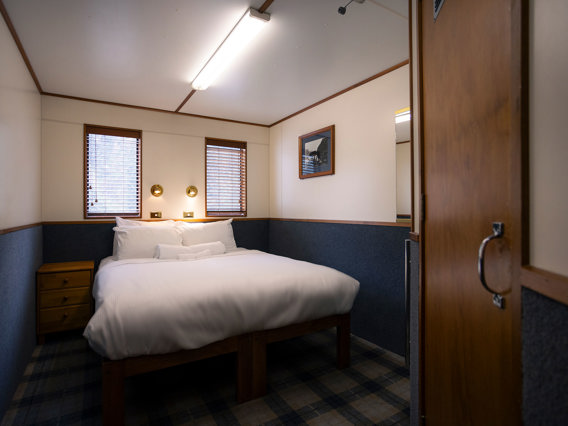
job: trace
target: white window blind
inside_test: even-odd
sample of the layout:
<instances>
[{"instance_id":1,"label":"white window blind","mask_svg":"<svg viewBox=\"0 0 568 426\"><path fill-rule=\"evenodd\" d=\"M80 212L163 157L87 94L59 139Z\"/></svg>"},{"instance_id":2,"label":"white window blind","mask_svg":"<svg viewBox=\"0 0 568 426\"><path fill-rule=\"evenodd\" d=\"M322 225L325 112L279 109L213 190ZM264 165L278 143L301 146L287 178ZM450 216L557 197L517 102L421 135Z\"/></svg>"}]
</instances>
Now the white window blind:
<instances>
[{"instance_id":1,"label":"white window blind","mask_svg":"<svg viewBox=\"0 0 568 426\"><path fill-rule=\"evenodd\" d=\"M206 138L206 216L247 216L246 189L247 174L246 161L246 143Z\"/></svg>"},{"instance_id":2,"label":"white window blind","mask_svg":"<svg viewBox=\"0 0 568 426\"><path fill-rule=\"evenodd\" d=\"M85 218L119 216L140 217L141 213L140 196L141 178L141 131L85 125Z\"/></svg>"}]
</instances>

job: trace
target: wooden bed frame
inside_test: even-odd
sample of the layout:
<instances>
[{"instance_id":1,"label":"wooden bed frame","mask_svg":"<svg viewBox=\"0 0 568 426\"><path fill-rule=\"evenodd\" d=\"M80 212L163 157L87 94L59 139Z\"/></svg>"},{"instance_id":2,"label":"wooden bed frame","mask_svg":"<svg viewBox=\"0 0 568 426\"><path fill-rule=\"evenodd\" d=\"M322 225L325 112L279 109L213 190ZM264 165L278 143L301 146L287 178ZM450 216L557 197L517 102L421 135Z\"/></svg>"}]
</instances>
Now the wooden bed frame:
<instances>
[{"instance_id":1,"label":"wooden bed frame","mask_svg":"<svg viewBox=\"0 0 568 426\"><path fill-rule=\"evenodd\" d=\"M228 338L197 349L181 351L169 354L141 356L112 361L104 358L102 366L102 391L103 425L124 425L124 379L133 376L224 354L236 352L237 356L236 381L236 400L240 403L263 396L267 393L266 353L267 344L288 339L326 329L336 327L337 331L337 366L340 370L350 365L350 314L335 315L274 329L254 332Z\"/></svg>"}]
</instances>

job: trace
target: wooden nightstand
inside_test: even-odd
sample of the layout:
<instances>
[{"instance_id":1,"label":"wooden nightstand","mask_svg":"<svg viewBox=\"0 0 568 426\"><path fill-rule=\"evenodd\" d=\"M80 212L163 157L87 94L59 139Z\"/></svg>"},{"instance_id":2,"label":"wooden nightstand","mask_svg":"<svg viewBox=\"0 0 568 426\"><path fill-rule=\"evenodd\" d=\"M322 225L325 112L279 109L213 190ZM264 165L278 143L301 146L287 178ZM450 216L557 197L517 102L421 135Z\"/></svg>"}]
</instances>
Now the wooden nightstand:
<instances>
[{"instance_id":1,"label":"wooden nightstand","mask_svg":"<svg viewBox=\"0 0 568 426\"><path fill-rule=\"evenodd\" d=\"M38 343L42 344L45 338L45 334L84 327L90 318L93 310L93 299L91 295L94 270L94 261L78 261L76 262L48 263L42 265L37 272L37 287L36 291L37 297L36 310Z\"/></svg>"}]
</instances>

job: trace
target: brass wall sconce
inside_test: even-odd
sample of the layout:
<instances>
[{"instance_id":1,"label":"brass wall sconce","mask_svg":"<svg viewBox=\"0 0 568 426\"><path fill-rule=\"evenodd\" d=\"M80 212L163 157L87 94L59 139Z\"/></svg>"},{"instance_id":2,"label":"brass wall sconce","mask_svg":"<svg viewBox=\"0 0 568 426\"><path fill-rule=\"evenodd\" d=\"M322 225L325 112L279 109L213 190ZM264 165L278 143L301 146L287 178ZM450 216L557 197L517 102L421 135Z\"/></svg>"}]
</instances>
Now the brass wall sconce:
<instances>
[{"instance_id":1,"label":"brass wall sconce","mask_svg":"<svg viewBox=\"0 0 568 426\"><path fill-rule=\"evenodd\" d=\"M156 184L151 187L151 194L156 197L158 197L162 195L163 193L163 189L161 185L157 184Z\"/></svg>"},{"instance_id":2,"label":"brass wall sconce","mask_svg":"<svg viewBox=\"0 0 568 426\"><path fill-rule=\"evenodd\" d=\"M191 185L186 188L186 192L187 196L194 198L198 193L198 189L196 187L196 186Z\"/></svg>"}]
</instances>

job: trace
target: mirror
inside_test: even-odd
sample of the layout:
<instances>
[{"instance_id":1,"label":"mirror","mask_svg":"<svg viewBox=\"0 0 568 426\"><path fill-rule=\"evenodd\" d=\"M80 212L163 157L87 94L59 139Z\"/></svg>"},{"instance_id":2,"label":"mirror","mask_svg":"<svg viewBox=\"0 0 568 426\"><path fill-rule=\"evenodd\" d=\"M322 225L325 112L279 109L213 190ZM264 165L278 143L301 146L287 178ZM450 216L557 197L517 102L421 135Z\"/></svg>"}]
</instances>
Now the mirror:
<instances>
[{"instance_id":1,"label":"mirror","mask_svg":"<svg viewBox=\"0 0 568 426\"><path fill-rule=\"evenodd\" d=\"M410 108L407 107L395 112L396 165L396 195L397 193L396 208L397 222L402 223L411 223L411 154L410 131Z\"/></svg>"}]
</instances>

